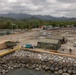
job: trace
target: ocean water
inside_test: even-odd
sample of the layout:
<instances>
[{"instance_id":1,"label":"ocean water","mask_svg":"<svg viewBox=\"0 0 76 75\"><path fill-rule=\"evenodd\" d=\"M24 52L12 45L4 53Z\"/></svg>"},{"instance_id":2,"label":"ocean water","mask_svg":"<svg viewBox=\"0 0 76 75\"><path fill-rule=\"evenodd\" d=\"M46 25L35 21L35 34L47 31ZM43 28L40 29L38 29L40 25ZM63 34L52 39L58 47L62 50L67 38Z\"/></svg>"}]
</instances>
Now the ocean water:
<instances>
[{"instance_id":1,"label":"ocean water","mask_svg":"<svg viewBox=\"0 0 76 75\"><path fill-rule=\"evenodd\" d=\"M52 74L47 72L41 71L30 70L22 68L20 69L13 70L6 74L7 75L59 75L57 74Z\"/></svg>"}]
</instances>

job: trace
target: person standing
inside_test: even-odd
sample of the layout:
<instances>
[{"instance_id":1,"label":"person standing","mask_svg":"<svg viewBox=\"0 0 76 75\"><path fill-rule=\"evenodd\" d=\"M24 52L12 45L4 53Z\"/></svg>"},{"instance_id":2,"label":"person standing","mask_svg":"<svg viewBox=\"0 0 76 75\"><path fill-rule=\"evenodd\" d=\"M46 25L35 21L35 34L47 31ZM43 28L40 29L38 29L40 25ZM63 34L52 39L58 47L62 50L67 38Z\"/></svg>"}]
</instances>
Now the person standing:
<instances>
[{"instance_id":1,"label":"person standing","mask_svg":"<svg viewBox=\"0 0 76 75\"><path fill-rule=\"evenodd\" d=\"M70 47L69 52L72 53L72 49Z\"/></svg>"}]
</instances>

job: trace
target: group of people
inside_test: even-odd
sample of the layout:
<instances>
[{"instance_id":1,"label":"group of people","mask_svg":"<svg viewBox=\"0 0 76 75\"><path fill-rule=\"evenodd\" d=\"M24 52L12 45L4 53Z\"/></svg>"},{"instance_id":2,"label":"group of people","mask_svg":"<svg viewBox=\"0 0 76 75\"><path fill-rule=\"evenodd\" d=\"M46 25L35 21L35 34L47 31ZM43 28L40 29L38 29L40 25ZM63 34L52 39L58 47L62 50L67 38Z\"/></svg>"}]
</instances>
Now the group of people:
<instances>
[{"instance_id":1,"label":"group of people","mask_svg":"<svg viewBox=\"0 0 76 75\"><path fill-rule=\"evenodd\" d=\"M70 47L69 51L70 55L72 53L72 49ZM64 48L61 48L62 51L64 51Z\"/></svg>"}]
</instances>

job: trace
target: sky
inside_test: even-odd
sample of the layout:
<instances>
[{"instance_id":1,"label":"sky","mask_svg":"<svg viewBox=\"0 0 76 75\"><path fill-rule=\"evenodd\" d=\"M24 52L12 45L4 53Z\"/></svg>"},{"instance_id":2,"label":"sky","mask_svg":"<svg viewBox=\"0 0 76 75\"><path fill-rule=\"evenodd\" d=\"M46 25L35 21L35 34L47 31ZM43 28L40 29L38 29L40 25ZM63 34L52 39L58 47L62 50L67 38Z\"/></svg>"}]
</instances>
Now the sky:
<instances>
[{"instance_id":1,"label":"sky","mask_svg":"<svg viewBox=\"0 0 76 75\"><path fill-rule=\"evenodd\" d=\"M35 15L49 15L59 17L63 17L61 16L68 17L75 17L76 19L76 0L0 0L0 14L1 14L5 13L3 14L10 13L23 13Z\"/></svg>"}]
</instances>

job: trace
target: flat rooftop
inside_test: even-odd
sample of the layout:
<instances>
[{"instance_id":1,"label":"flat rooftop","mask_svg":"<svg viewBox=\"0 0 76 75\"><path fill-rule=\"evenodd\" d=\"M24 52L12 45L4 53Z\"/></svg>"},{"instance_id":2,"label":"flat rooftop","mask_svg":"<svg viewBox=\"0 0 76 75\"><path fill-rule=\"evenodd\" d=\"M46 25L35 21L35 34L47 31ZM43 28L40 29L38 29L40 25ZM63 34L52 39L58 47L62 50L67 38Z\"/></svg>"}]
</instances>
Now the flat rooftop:
<instances>
[{"instance_id":1,"label":"flat rooftop","mask_svg":"<svg viewBox=\"0 0 76 75\"><path fill-rule=\"evenodd\" d=\"M52 39L40 39L38 42L48 43L57 44L59 41L60 40Z\"/></svg>"},{"instance_id":2,"label":"flat rooftop","mask_svg":"<svg viewBox=\"0 0 76 75\"><path fill-rule=\"evenodd\" d=\"M47 36L46 39L51 39L62 40L64 38L61 36Z\"/></svg>"}]
</instances>

